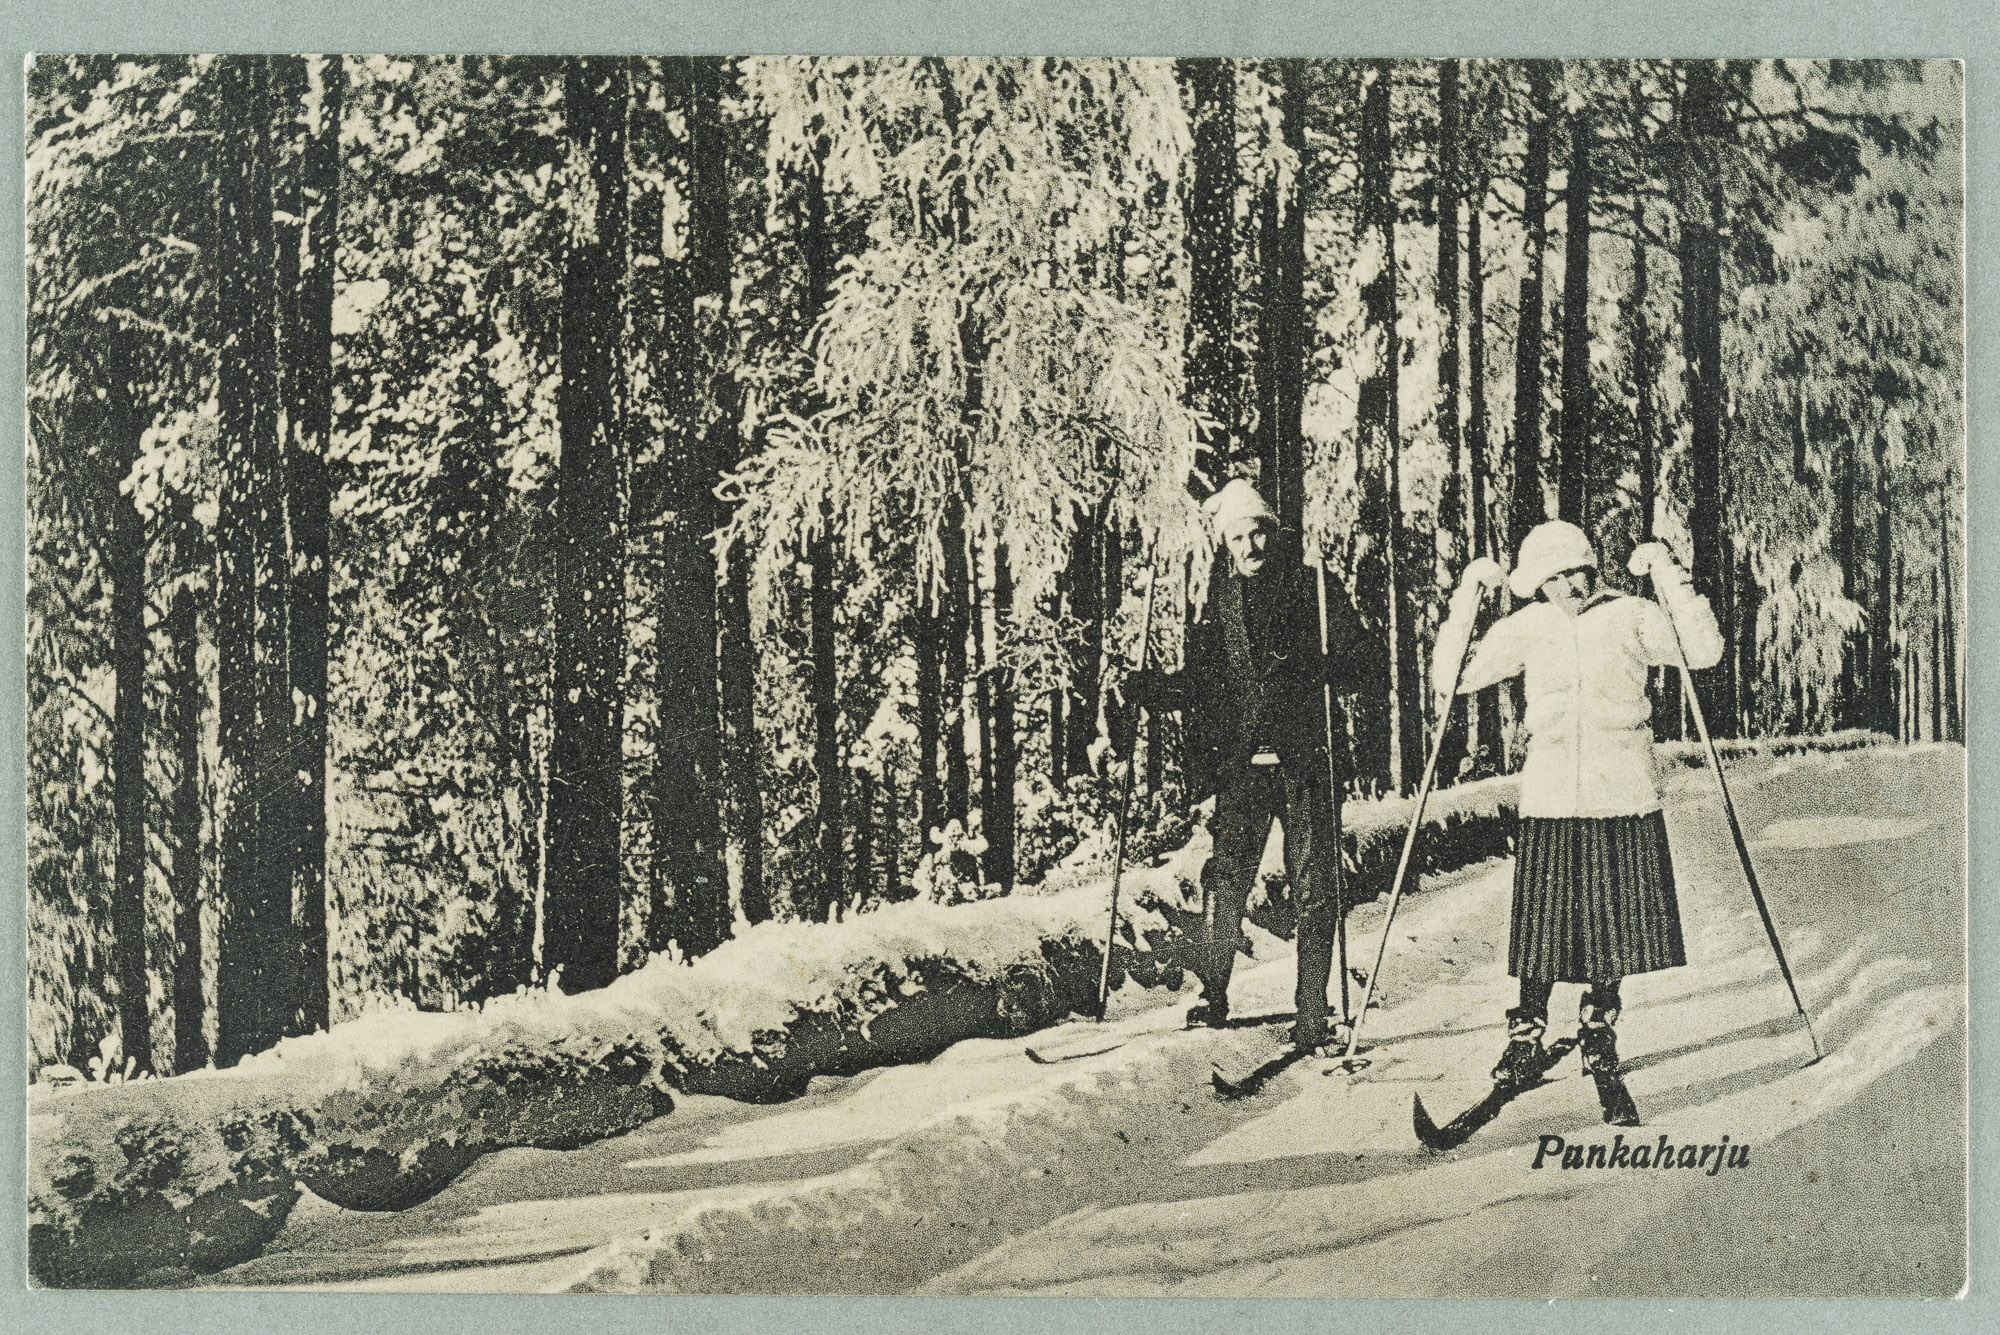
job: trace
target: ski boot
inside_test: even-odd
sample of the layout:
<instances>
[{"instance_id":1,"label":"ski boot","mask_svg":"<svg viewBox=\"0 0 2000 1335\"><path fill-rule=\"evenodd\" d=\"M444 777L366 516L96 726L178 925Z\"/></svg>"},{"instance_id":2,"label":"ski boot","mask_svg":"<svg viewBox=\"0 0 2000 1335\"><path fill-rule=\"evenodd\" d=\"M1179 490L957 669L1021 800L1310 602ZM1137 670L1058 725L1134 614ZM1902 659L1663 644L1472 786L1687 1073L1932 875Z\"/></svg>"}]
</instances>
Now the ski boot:
<instances>
[{"instance_id":1,"label":"ski boot","mask_svg":"<svg viewBox=\"0 0 2000 1335\"><path fill-rule=\"evenodd\" d=\"M1230 1014L1229 1004L1225 994L1207 997L1188 1011L1185 1018L1185 1027L1190 1030L1201 1028L1223 1028L1227 1026Z\"/></svg>"},{"instance_id":2,"label":"ski boot","mask_svg":"<svg viewBox=\"0 0 2000 1335\"><path fill-rule=\"evenodd\" d=\"M1509 1090L1520 1090L1536 1084L1547 1070L1549 1059L1542 1040L1546 1025L1544 1016L1511 1008L1507 1013L1509 1032L1508 1045L1491 1073L1495 1086Z\"/></svg>"},{"instance_id":3,"label":"ski boot","mask_svg":"<svg viewBox=\"0 0 2000 1335\"><path fill-rule=\"evenodd\" d=\"M1622 1078L1622 1069L1617 1052L1613 1024L1619 1012L1593 1004L1588 998L1583 1005L1578 1043L1585 1071L1591 1075L1596 1086L1605 1123L1618 1126L1637 1126L1641 1122L1636 1106Z\"/></svg>"}]
</instances>

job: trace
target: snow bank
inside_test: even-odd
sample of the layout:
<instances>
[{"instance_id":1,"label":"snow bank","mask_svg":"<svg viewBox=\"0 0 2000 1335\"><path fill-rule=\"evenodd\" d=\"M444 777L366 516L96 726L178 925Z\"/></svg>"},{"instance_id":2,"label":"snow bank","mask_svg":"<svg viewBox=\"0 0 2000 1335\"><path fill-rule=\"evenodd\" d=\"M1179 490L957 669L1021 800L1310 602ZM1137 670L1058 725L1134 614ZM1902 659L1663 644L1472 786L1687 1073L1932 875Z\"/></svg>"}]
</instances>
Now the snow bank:
<instances>
[{"instance_id":1,"label":"snow bank","mask_svg":"<svg viewBox=\"0 0 2000 1335\"><path fill-rule=\"evenodd\" d=\"M1035 1031L1094 1002L1104 918L1103 870L1076 861L1058 869L1042 892L948 907L912 901L835 924L763 923L687 968L661 960L601 990L572 997L528 993L455 1014L380 1011L323 1033L290 1040L231 1069L135 1083L30 1093L30 1270L39 1284L121 1287L213 1271L256 1255L283 1224L302 1186L345 1208L393 1211L429 1198L485 1153L511 1147L565 1149L630 1130L672 1109L672 1090L763 1102L795 1096L811 1077L926 1059L965 1038ZM1200 829L1183 848L1129 871L1112 983L1179 987L1181 944L1194 919L1185 900L1208 848ZM1504 777L1455 786L1432 796L1416 855L1418 872L1451 870L1507 851L1514 805L1514 781ZM1349 804L1346 823L1359 899L1386 892L1411 810L1407 799ZM1733 745L1738 756L1854 747L1886 740L1869 733Z\"/></svg>"},{"instance_id":2,"label":"snow bank","mask_svg":"<svg viewBox=\"0 0 2000 1335\"><path fill-rule=\"evenodd\" d=\"M587 1253L560 1288L572 1292L677 1293L909 1293L936 1274L1117 1190L1121 1182L1148 1180L1214 1136L1226 1113L1207 1097L1193 1101L1187 1091L1205 1086L1211 1060L1239 1063L1268 1054L1269 1039L1254 1031L1153 1034L1129 1039L1123 1049L1076 1067L1035 1068L1010 1051L1009 1088L958 1103L884 1142L857 1165L826 1176L745 1186L685 1204L644 1233Z\"/></svg>"},{"instance_id":3,"label":"snow bank","mask_svg":"<svg viewBox=\"0 0 2000 1335\"><path fill-rule=\"evenodd\" d=\"M481 1155L504 1147L568 1148L632 1129L672 1108L671 1089L762 1101L792 1096L814 1075L927 1058L963 1038L1032 1032L1093 1001L1104 917L1101 891L1085 886L1066 894L1017 897L949 908L910 902L832 925L765 923L687 968L660 960L604 989L576 996L525 994L462 1013L379 1012L309 1037L292 1039L229 1070L30 1096L30 1262L36 1281L53 1286L123 1286L218 1269L255 1256L283 1223L303 1184L338 1206L398 1210L434 1195ZM1167 933L1158 916L1135 908L1114 958L1114 981L1159 982L1158 966L1131 943Z\"/></svg>"}]
</instances>

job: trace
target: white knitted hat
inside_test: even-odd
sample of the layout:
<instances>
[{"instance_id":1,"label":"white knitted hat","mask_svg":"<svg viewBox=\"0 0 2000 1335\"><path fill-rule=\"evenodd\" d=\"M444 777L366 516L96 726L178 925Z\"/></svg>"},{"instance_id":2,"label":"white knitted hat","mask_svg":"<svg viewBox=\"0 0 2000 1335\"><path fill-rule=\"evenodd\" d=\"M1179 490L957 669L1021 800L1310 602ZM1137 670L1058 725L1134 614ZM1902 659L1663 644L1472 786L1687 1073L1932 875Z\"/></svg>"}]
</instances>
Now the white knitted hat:
<instances>
[{"instance_id":1,"label":"white knitted hat","mask_svg":"<svg viewBox=\"0 0 2000 1335\"><path fill-rule=\"evenodd\" d=\"M1220 537L1226 537L1233 528L1250 521L1263 520L1276 524L1276 516L1254 486L1246 480L1240 478L1231 480L1205 502L1204 507Z\"/></svg>"},{"instance_id":2,"label":"white knitted hat","mask_svg":"<svg viewBox=\"0 0 2000 1335\"><path fill-rule=\"evenodd\" d=\"M1587 535L1578 527L1565 521L1551 520L1537 526L1523 540L1509 583L1515 596L1524 599L1532 598L1544 582L1557 575L1579 568L1598 568L1598 557Z\"/></svg>"}]
</instances>

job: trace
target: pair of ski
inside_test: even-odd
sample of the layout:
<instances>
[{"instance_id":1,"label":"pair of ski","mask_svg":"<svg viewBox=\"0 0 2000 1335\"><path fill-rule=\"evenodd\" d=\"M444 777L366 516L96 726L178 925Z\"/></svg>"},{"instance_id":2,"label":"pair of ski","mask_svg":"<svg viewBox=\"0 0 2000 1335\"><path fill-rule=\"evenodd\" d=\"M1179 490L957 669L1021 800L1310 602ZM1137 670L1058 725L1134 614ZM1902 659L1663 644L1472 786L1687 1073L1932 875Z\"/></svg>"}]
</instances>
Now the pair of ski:
<instances>
[{"instance_id":1,"label":"pair of ski","mask_svg":"<svg viewBox=\"0 0 2000 1335\"><path fill-rule=\"evenodd\" d=\"M1211 1064L1211 1084L1217 1096L1228 1101L1255 1096L1271 1080L1302 1060L1324 1053L1327 1046L1338 1046L1346 1042L1350 1029L1347 1023L1339 1023L1334 1026L1329 1045L1318 1047L1301 1047L1288 1043L1275 1054L1245 1072L1232 1074L1215 1063ZM1333 1070L1353 1072L1367 1065L1366 1059L1353 1058L1351 1044L1348 1053Z\"/></svg>"},{"instance_id":2,"label":"pair of ski","mask_svg":"<svg viewBox=\"0 0 2000 1335\"><path fill-rule=\"evenodd\" d=\"M1551 1082L1547 1074L1578 1046L1578 1038L1568 1036L1547 1047L1538 1070L1526 1078L1497 1078L1486 1096L1441 1127L1430 1117L1419 1094L1413 1096L1413 1126L1417 1140L1426 1150L1442 1153L1458 1148L1499 1115L1505 1107L1522 1094ZM1632 1127L1640 1124L1636 1106L1619 1073L1606 1069L1591 1071L1606 1124Z\"/></svg>"}]
</instances>

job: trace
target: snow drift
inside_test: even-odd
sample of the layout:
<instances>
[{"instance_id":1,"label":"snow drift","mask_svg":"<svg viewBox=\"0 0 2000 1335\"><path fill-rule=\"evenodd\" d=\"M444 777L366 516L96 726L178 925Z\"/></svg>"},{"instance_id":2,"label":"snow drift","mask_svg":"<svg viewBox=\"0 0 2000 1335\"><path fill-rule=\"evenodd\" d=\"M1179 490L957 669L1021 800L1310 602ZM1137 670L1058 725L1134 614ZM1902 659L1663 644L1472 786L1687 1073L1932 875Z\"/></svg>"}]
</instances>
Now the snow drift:
<instances>
[{"instance_id":1,"label":"snow drift","mask_svg":"<svg viewBox=\"0 0 2000 1335\"><path fill-rule=\"evenodd\" d=\"M564 1149L623 1133L671 1110L674 1090L762 1102L795 1096L812 1077L928 1059L962 1039L1028 1034L1094 1002L1104 920L1103 870L1081 857L1051 875L1048 891L947 907L912 901L831 924L763 923L686 968L663 959L590 994L524 993L459 1013L383 1010L318 1034L289 1040L228 1070L58 1092L38 1087L30 1096L30 1268L37 1283L58 1286L129 1286L214 1271L256 1256L283 1224L304 1185L337 1206L396 1211L433 1196L484 1154L511 1147ZM1186 897L1208 847L1200 829L1184 848L1129 871L1112 983L1179 987L1181 945L1196 918ZM1449 871L1506 851L1514 802L1511 777L1446 788L1430 800L1416 870ZM1346 831L1359 899L1386 891L1412 803L1396 799L1348 805ZM1784 739L1786 750L1869 745L1872 734L1844 734L1825 739ZM1266 910L1282 935L1285 905Z\"/></svg>"}]
</instances>

